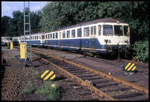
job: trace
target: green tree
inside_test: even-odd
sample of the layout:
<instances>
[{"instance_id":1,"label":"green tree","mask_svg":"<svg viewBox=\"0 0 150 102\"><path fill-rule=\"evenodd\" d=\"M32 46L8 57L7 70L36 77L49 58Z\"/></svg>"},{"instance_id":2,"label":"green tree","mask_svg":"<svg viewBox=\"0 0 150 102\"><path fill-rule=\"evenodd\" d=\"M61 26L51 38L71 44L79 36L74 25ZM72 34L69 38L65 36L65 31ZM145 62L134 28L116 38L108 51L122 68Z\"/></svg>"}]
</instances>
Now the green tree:
<instances>
[{"instance_id":1,"label":"green tree","mask_svg":"<svg viewBox=\"0 0 150 102\"><path fill-rule=\"evenodd\" d=\"M2 36L9 36L10 31L9 27L10 29L10 26L11 18L7 16L5 16L1 18L1 25L2 29L1 27L2 31L1 34L2 32Z\"/></svg>"}]
</instances>

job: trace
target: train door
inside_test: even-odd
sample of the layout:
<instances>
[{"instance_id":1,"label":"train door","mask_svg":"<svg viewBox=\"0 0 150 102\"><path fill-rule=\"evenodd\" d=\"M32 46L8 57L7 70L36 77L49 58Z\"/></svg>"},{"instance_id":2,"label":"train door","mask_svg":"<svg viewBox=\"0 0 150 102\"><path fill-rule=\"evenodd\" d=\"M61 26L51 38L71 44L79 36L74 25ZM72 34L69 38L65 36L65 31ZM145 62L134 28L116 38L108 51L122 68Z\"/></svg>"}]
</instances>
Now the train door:
<instances>
[{"instance_id":1,"label":"train door","mask_svg":"<svg viewBox=\"0 0 150 102\"><path fill-rule=\"evenodd\" d=\"M59 32L58 37L59 38L58 41L58 46L61 47L61 34L63 33Z\"/></svg>"},{"instance_id":2,"label":"train door","mask_svg":"<svg viewBox=\"0 0 150 102\"><path fill-rule=\"evenodd\" d=\"M84 30L84 38L86 39L83 39L82 43L82 47L87 48L89 48L89 27L85 27Z\"/></svg>"},{"instance_id":3,"label":"train door","mask_svg":"<svg viewBox=\"0 0 150 102\"><path fill-rule=\"evenodd\" d=\"M45 43L45 35L43 33L42 38L42 45L46 44Z\"/></svg>"},{"instance_id":4,"label":"train door","mask_svg":"<svg viewBox=\"0 0 150 102\"><path fill-rule=\"evenodd\" d=\"M96 43L96 26L91 26L90 29L90 35L89 44L89 48L95 49Z\"/></svg>"},{"instance_id":5,"label":"train door","mask_svg":"<svg viewBox=\"0 0 150 102\"><path fill-rule=\"evenodd\" d=\"M77 37L79 37L79 50L81 50L82 46L82 38L81 40L82 34L82 28L78 28L80 29L77 29Z\"/></svg>"}]
</instances>

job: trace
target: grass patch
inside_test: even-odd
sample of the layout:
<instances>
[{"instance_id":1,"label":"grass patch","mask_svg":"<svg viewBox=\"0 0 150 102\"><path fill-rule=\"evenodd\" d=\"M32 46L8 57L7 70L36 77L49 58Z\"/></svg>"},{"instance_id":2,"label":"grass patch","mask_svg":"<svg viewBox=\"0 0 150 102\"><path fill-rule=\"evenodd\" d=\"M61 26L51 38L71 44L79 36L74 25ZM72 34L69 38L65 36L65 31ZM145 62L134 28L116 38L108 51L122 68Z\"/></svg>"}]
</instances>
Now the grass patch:
<instances>
[{"instance_id":1,"label":"grass patch","mask_svg":"<svg viewBox=\"0 0 150 102\"><path fill-rule=\"evenodd\" d=\"M34 89L32 84L30 83L28 83L26 87L23 89L23 93L26 94L31 94L32 93Z\"/></svg>"},{"instance_id":2,"label":"grass patch","mask_svg":"<svg viewBox=\"0 0 150 102\"><path fill-rule=\"evenodd\" d=\"M45 81L42 87L38 89L35 93L39 95L43 96L48 100L59 100L60 98L60 86L55 83L52 81Z\"/></svg>"}]
</instances>

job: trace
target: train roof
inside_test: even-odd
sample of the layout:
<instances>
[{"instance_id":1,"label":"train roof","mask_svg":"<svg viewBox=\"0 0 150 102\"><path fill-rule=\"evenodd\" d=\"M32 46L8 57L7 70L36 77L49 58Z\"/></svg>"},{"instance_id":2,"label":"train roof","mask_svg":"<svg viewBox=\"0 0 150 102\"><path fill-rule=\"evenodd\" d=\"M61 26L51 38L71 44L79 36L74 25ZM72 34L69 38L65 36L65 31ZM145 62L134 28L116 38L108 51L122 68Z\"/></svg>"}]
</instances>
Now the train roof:
<instances>
[{"instance_id":1,"label":"train roof","mask_svg":"<svg viewBox=\"0 0 150 102\"><path fill-rule=\"evenodd\" d=\"M89 24L102 23L119 23L117 22L122 23L126 23L124 22L116 19L110 18L102 18L94 20L93 20L85 22L84 22L77 24L69 26L52 31L48 32L43 33L45 32L41 33L35 33L30 35L36 35L41 34L39 35L48 33L52 32L56 32L60 30L63 30L75 27L89 25Z\"/></svg>"},{"instance_id":2,"label":"train roof","mask_svg":"<svg viewBox=\"0 0 150 102\"><path fill-rule=\"evenodd\" d=\"M55 31L67 29L79 26L89 25L89 24L102 23L119 23L117 22L122 23L126 23L124 22L116 19L110 18L102 18L94 20L81 23L67 27L61 28L57 30L55 30Z\"/></svg>"}]
</instances>

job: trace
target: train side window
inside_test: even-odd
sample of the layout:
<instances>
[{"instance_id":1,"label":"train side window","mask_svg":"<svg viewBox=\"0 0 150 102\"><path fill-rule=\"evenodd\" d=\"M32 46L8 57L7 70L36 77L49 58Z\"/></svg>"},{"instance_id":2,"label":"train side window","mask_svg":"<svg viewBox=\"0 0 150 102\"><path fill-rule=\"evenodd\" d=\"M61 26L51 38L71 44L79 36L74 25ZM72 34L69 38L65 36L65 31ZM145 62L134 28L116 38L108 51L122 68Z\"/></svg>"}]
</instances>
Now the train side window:
<instances>
[{"instance_id":1,"label":"train side window","mask_svg":"<svg viewBox=\"0 0 150 102\"><path fill-rule=\"evenodd\" d=\"M85 27L84 30L84 36L87 37L89 36L89 27Z\"/></svg>"},{"instance_id":2,"label":"train side window","mask_svg":"<svg viewBox=\"0 0 150 102\"><path fill-rule=\"evenodd\" d=\"M124 34L125 36L129 36L128 26L124 26Z\"/></svg>"},{"instance_id":3,"label":"train side window","mask_svg":"<svg viewBox=\"0 0 150 102\"><path fill-rule=\"evenodd\" d=\"M82 32L80 27L78 30L77 28L77 37L81 37L82 33Z\"/></svg>"},{"instance_id":4,"label":"train side window","mask_svg":"<svg viewBox=\"0 0 150 102\"><path fill-rule=\"evenodd\" d=\"M53 40L55 37L54 32L53 34Z\"/></svg>"},{"instance_id":5,"label":"train side window","mask_svg":"<svg viewBox=\"0 0 150 102\"><path fill-rule=\"evenodd\" d=\"M56 40L58 37L58 33L56 33Z\"/></svg>"},{"instance_id":6,"label":"train side window","mask_svg":"<svg viewBox=\"0 0 150 102\"><path fill-rule=\"evenodd\" d=\"M72 38L75 38L75 30L72 30Z\"/></svg>"},{"instance_id":7,"label":"train side window","mask_svg":"<svg viewBox=\"0 0 150 102\"><path fill-rule=\"evenodd\" d=\"M96 35L96 26L94 26L94 35Z\"/></svg>"},{"instance_id":8,"label":"train side window","mask_svg":"<svg viewBox=\"0 0 150 102\"><path fill-rule=\"evenodd\" d=\"M63 38L65 38L65 31L63 31Z\"/></svg>"},{"instance_id":9,"label":"train side window","mask_svg":"<svg viewBox=\"0 0 150 102\"><path fill-rule=\"evenodd\" d=\"M114 35L113 34L113 30L112 25L103 25L103 35L110 36Z\"/></svg>"},{"instance_id":10,"label":"train side window","mask_svg":"<svg viewBox=\"0 0 150 102\"><path fill-rule=\"evenodd\" d=\"M70 31L67 31L67 38L71 37L70 36Z\"/></svg>"},{"instance_id":11,"label":"train side window","mask_svg":"<svg viewBox=\"0 0 150 102\"><path fill-rule=\"evenodd\" d=\"M91 35L93 35L94 29L93 25L91 28Z\"/></svg>"},{"instance_id":12,"label":"train side window","mask_svg":"<svg viewBox=\"0 0 150 102\"><path fill-rule=\"evenodd\" d=\"M54 32L54 34L54 40L56 37Z\"/></svg>"},{"instance_id":13,"label":"train side window","mask_svg":"<svg viewBox=\"0 0 150 102\"><path fill-rule=\"evenodd\" d=\"M101 35L101 25L98 25L98 35Z\"/></svg>"}]
</instances>

